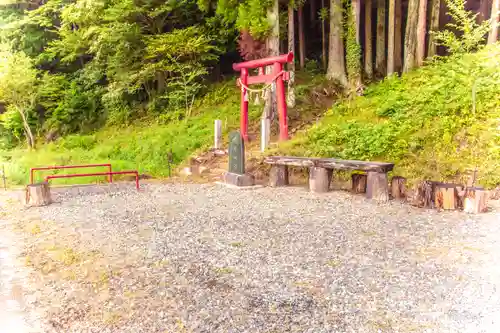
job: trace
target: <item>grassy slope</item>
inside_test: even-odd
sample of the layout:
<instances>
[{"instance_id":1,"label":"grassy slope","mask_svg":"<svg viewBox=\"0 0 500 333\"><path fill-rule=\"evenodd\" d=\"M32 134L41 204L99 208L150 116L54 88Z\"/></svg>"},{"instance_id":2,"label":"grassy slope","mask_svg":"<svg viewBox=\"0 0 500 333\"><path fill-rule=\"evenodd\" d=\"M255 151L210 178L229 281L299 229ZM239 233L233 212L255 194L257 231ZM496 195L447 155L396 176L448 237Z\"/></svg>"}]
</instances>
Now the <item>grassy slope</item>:
<instances>
[{"instance_id":1,"label":"grassy slope","mask_svg":"<svg viewBox=\"0 0 500 333\"><path fill-rule=\"evenodd\" d=\"M282 153L298 155L335 157L349 159L392 161L396 163L395 173L408 177L413 180L424 178L450 180L459 178L462 173L477 166L479 171L479 183L490 187L500 182L500 45L495 45L476 54L470 54L433 63L403 76L389 78L368 88L364 96L336 104L319 123L279 148ZM472 91L474 84L476 93L475 111L473 111Z\"/></svg>"},{"instance_id":2,"label":"grassy slope","mask_svg":"<svg viewBox=\"0 0 500 333\"><path fill-rule=\"evenodd\" d=\"M195 151L206 148L213 142L213 121L220 118L229 129L236 127L239 122L239 92L232 81L217 86L202 101L189 119L162 124L153 122L147 123L139 123L133 126L122 128L106 128L91 135L73 135L60 139L55 142L41 146L35 151L30 152L23 148L18 148L8 152L4 152L2 158L5 162L6 173L10 184L24 184L28 178L29 168L34 166L57 165L88 163L104 163L111 162L115 170L137 169L141 172L158 177L164 177L168 175L168 152L172 149L174 164L178 164L186 159ZM57 183L81 183L82 179L60 179ZM253 108L250 115L252 119L259 118L259 110ZM100 169L87 169L86 171L102 172L106 170Z\"/></svg>"},{"instance_id":3,"label":"grassy slope","mask_svg":"<svg viewBox=\"0 0 500 333\"><path fill-rule=\"evenodd\" d=\"M396 163L395 173L413 179L457 179L463 172L478 166L481 184L490 186L500 183L500 94L500 46L495 46L481 52L430 64L401 78L393 77L369 87L363 96L350 101L339 102L330 109L320 123L297 135L289 142L280 146L280 153L304 156L326 156L350 159L392 161ZM158 177L168 176L167 155L172 148L175 164L179 164L195 152L212 145L213 119L222 119L228 130L239 127L239 94L233 80L217 87L201 101L193 116L187 120L161 124L152 122L148 124L141 123L127 128L107 128L90 135L70 136L41 147L32 153L20 148L3 154L7 176L12 184L26 183L29 168L33 166L65 164L111 162L116 170L133 169ZM299 107L290 113L292 123L312 122L323 103L332 97L322 96L326 84L321 75L311 78L303 74L298 76ZM262 107L251 107L251 118L255 124ZM472 107L472 88L475 81L476 93L475 112ZM82 181L82 180L58 180L62 183Z\"/></svg>"}]
</instances>

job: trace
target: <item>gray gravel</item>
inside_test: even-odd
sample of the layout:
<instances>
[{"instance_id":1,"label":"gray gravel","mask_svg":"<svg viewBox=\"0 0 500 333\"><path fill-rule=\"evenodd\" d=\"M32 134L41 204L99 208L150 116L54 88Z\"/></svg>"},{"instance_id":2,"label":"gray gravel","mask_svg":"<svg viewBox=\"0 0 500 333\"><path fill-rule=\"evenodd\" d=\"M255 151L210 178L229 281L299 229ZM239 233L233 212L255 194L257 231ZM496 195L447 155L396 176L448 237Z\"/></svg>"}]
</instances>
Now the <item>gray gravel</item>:
<instances>
[{"instance_id":1,"label":"gray gravel","mask_svg":"<svg viewBox=\"0 0 500 333\"><path fill-rule=\"evenodd\" d=\"M144 185L140 193L126 186L65 189L54 195L56 203L46 207L28 209L30 219L43 221L39 235L25 235L28 253L42 255L45 248L32 245L45 239L72 249L77 253L100 253L87 261L97 273L93 275L88 270L80 277L61 277L51 273L38 273L34 264L32 288L38 290L30 306L47 311L46 332L159 332L475 332L500 332L500 213L497 207L487 214L472 216L457 212L439 212L414 208L396 201L382 206L345 192L332 192L324 195L312 194L301 188L241 190L229 189L218 185L172 184L168 185Z\"/></svg>"}]
</instances>

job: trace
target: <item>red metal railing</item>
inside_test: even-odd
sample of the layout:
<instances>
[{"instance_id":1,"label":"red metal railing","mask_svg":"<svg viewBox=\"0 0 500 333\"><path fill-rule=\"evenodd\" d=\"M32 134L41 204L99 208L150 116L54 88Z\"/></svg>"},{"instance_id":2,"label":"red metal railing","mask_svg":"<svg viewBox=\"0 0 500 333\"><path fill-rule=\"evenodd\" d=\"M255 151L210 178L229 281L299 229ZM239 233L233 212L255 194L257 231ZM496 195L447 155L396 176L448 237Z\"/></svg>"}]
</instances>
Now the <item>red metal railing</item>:
<instances>
[{"instance_id":1,"label":"red metal railing","mask_svg":"<svg viewBox=\"0 0 500 333\"><path fill-rule=\"evenodd\" d=\"M136 189L139 190L139 178L138 171L116 171L114 172L105 172L97 173L77 174L55 175L50 175L45 178L47 182L51 179L66 178L80 177L97 176L103 176L108 175L111 177L112 175L116 175L131 174L135 175Z\"/></svg>"},{"instance_id":2,"label":"red metal railing","mask_svg":"<svg viewBox=\"0 0 500 333\"><path fill-rule=\"evenodd\" d=\"M79 165L59 166L39 167L31 168L30 171L30 184L33 184L34 180L34 175L35 171L48 170L73 169L78 168L104 167L107 167L110 171L104 175L109 175L108 180L111 184L112 182L112 175L113 173L111 164L107 163L108 164L95 164Z\"/></svg>"}]
</instances>

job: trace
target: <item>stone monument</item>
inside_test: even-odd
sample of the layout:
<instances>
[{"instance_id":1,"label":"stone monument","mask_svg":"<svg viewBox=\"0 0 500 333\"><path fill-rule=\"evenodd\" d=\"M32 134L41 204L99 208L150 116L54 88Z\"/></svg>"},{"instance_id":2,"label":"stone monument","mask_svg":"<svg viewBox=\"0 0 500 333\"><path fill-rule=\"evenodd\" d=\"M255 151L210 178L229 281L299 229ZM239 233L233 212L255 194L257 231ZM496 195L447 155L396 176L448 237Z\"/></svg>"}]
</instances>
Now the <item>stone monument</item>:
<instances>
[{"instance_id":1,"label":"stone monument","mask_svg":"<svg viewBox=\"0 0 500 333\"><path fill-rule=\"evenodd\" d=\"M223 179L224 183L237 186L250 186L254 185L254 177L251 175L245 174L245 159L244 142L242 137L239 131L232 131L229 136L229 157L228 172L223 173Z\"/></svg>"}]
</instances>

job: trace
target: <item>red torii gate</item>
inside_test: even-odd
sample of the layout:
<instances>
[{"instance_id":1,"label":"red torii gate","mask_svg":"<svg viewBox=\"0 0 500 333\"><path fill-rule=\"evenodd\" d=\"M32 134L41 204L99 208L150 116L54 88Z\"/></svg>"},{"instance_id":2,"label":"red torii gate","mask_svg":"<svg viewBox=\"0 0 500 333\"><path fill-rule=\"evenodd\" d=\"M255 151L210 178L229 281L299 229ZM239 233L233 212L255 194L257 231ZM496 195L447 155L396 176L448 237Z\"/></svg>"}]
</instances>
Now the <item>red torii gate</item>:
<instances>
[{"instance_id":1,"label":"red torii gate","mask_svg":"<svg viewBox=\"0 0 500 333\"><path fill-rule=\"evenodd\" d=\"M279 118L280 136L280 140L288 140L287 107L286 103L284 81L289 79L289 73L283 71L283 64L293 62L293 51L287 54L239 63L236 63L232 66L235 71L240 71L240 77L237 83L241 86L240 131L244 140L248 142L248 98L247 94L248 86L252 84L266 83L269 84L276 80L276 92ZM254 69L259 67L259 75L255 76L249 76L249 69ZM264 74L264 67L273 65L272 74Z\"/></svg>"}]
</instances>

